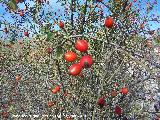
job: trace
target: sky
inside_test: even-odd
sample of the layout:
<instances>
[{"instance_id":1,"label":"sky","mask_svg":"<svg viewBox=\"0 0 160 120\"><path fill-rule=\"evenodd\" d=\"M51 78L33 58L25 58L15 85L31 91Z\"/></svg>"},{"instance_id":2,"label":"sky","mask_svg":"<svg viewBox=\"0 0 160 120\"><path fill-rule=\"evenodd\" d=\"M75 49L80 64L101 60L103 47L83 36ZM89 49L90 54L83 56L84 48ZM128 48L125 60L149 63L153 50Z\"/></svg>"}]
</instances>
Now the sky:
<instances>
[{"instance_id":1,"label":"sky","mask_svg":"<svg viewBox=\"0 0 160 120\"><path fill-rule=\"evenodd\" d=\"M6 12L5 7L6 6L2 6L2 2L0 2L0 22L4 21L4 20L12 24L13 24L13 26L19 22L16 21L11 17L12 15L10 13ZM52 11L53 11L54 14L55 11L59 11L59 13L63 13L64 8L58 3L55 2L58 0L48 0L50 3L51 8L47 8L47 6L44 10L44 13L47 13L48 9ZM157 4L154 8L150 14L150 15L154 13L155 15L160 16L160 0L158 0L157 3ZM149 25L150 23L150 28L153 30L155 30L159 28L160 24L160 22L159 23L151 22L150 20ZM29 29L30 25L30 23L29 22L25 22L20 28L22 28ZM3 33L4 39L6 37L8 37L4 35L3 32L2 32L5 26L2 24L0 24L0 36L2 36ZM140 0L143 2L140 4L142 8L146 8L147 4L145 3L149 1L147 0ZM34 3L34 2L31 1L33 0L25 0L26 3L29 3L29 7L33 7ZM24 9L24 3L20 3L19 5L18 3L18 7L21 9ZM21 16L16 15L17 17L18 18L15 20L23 21L23 18L19 17ZM138 3L139 0L136 0L138 1L134 3L132 0L129 1L133 2L134 7L135 6L139 4ZM144 15L144 11L145 10L141 9L141 16L142 18L145 14ZM58 30L59 28L57 24L56 26L55 24L54 29ZM156 0L155 0L150 0L151 2L152 5ZM30 21L32 24L32 20L28 18L27 17L27 21ZM51 18L50 21L51 24L53 22L53 18ZM103 0L104 2L108 2L108 0ZM110 14L108 13L106 13L106 16ZM82 2L85 0L79 0ZM38 26L34 27L38 29ZM44 16L41 18L45 19ZM62 17L62 21L64 18L65 17ZM13 16L15 16L14 14ZM160 21L160 17L159 20ZM19 32L21 32L20 30ZM3 0L0 0L1 1Z\"/></svg>"}]
</instances>

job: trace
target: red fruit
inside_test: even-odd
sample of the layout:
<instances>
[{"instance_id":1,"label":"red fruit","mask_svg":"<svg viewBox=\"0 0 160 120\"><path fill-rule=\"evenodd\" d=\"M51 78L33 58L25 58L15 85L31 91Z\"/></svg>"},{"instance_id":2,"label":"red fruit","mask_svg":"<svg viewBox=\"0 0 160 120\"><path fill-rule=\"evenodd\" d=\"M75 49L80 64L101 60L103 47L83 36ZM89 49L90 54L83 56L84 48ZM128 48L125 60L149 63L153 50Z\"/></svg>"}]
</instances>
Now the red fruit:
<instances>
[{"instance_id":1,"label":"red fruit","mask_svg":"<svg viewBox=\"0 0 160 120\"><path fill-rule=\"evenodd\" d=\"M7 111L3 111L2 114L3 119L4 118L8 118L8 116L9 116Z\"/></svg>"},{"instance_id":2,"label":"red fruit","mask_svg":"<svg viewBox=\"0 0 160 120\"><path fill-rule=\"evenodd\" d=\"M47 107L52 107L55 103L51 101L48 101L47 105L49 106Z\"/></svg>"},{"instance_id":3,"label":"red fruit","mask_svg":"<svg viewBox=\"0 0 160 120\"><path fill-rule=\"evenodd\" d=\"M56 86L55 88L57 91L58 93L60 90L60 86Z\"/></svg>"},{"instance_id":4,"label":"red fruit","mask_svg":"<svg viewBox=\"0 0 160 120\"><path fill-rule=\"evenodd\" d=\"M19 0L20 3L24 2L24 0Z\"/></svg>"},{"instance_id":5,"label":"red fruit","mask_svg":"<svg viewBox=\"0 0 160 120\"><path fill-rule=\"evenodd\" d=\"M61 29L64 28L64 23L61 21L60 20L59 26Z\"/></svg>"},{"instance_id":6,"label":"red fruit","mask_svg":"<svg viewBox=\"0 0 160 120\"><path fill-rule=\"evenodd\" d=\"M133 3L131 1L129 5L131 7Z\"/></svg>"},{"instance_id":7,"label":"red fruit","mask_svg":"<svg viewBox=\"0 0 160 120\"><path fill-rule=\"evenodd\" d=\"M75 48L81 52L86 52L88 49L88 42L85 40L77 40L75 44Z\"/></svg>"},{"instance_id":8,"label":"red fruit","mask_svg":"<svg viewBox=\"0 0 160 120\"><path fill-rule=\"evenodd\" d=\"M19 81L21 78L21 76L20 75L16 75L15 79L17 80L15 81Z\"/></svg>"},{"instance_id":9,"label":"red fruit","mask_svg":"<svg viewBox=\"0 0 160 120\"><path fill-rule=\"evenodd\" d=\"M52 93L56 94L57 93L56 89L52 89Z\"/></svg>"},{"instance_id":10,"label":"red fruit","mask_svg":"<svg viewBox=\"0 0 160 120\"><path fill-rule=\"evenodd\" d=\"M113 84L115 85L113 86L118 87L118 83L117 82Z\"/></svg>"},{"instance_id":11,"label":"red fruit","mask_svg":"<svg viewBox=\"0 0 160 120\"><path fill-rule=\"evenodd\" d=\"M159 120L159 117L158 117L156 118L155 119L155 120Z\"/></svg>"},{"instance_id":12,"label":"red fruit","mask_svg":"<svg viewBox=\"0 0 160 120\"><path fill-rule=\"evenodd\" d=\"M103 97L99 98L99 99L97 103L100 107L103 107L105 105L105 101L106 102L104 97Z\"/></svg>"},{"instance_id":13,"label":"red fruit","mask_svg":"<svg viewBox=\"0 0 160 120\"><path fill-rule=\"evenodd\" d=\"M46 2L46 0L38 0L36 1L40 4Z\"/></svg>"},{"instance_id":14,"label":"red fruit","mask_svg":"<svg viewBox=\"0 0 160 120\"><path fill-rule=\"evenodd\" d=\"M85 68L91 67L93 63L92 57L90 55L87 55L83 56L80 60L80 62L79 62L82 67Z\"/></svg>"},{"instance_id":15,"label":"red fruit","mask_svg":"<svg viewBox=\"0 0 160 120\"><path fill-rule=\"evenodd\" d=\"M3 31L6 33L8 33L7 27L6 29L5 27Z\"/></svg>"},{"instance_id":16,"label":"red fruit","mask_svg":"<svg viewBox=\"0 0 160 120\"><path fill-rule=\"evenodd\" d=\"M29 33L27 32L28 31L24 32L24 35L28 37L29 37Z\"/></svg>"},{"instance_id":17,"label":"red fruit","mask_svg":"<svg viewBox=\"0 0 160 120\"><path fill-rule=\"evenodd\" d=\"M60 86L56 86L53 90L52 88L52 93L57 94L55 93L60 92Z\"/></svg>"},{"instance_id":18,"label":"red fruit","mask_svg":"<svg viewBox=\"0 0 160 120\"><path fill-rule=\"evenodd\" d=\"M102 0L97 0L97 2L102 2Z\"/></svg>"},{"instance_id":19,"label":"red fruit","mask_svg":"<svg viewBox=\"0 0 160 120\"><path fill-rule=\"evenodd\" d=\"M64 95L65 96L69 95L68 94L68 90L65 90Z\"/></svg>"},{"instance_id":20,"label":"red fruit","mask_svg":"<svg viewBox=\"0 0 160 120\"><path fill-rule=\"evenodd\" d=\"M18 41L18 42L21 46L23 43L23 41Z\"/></svg>"},{"instance_id":21,"label":"red fruit","mask_svg":"<svg viewBox=\"0 0 160 120\"><path fill-rule=\"evenodd\" d=\"M122 111L122 110L120 106L116 106L115 109L115 114L120 115L121 115Z\"/></svg>"},{"instance_id":22,"label":"red fruit","mask_svg":"<svg viewBox=\"0 0 160 120\"><path fill-rule=\"evenodd\" d=\"M130 9L131 5L132 7L132 2L130 2L130 4L124 9L126 10Z\"/></svg>"},{"instance_id":23,"label":"red fruit","mask_svg":"<svg viewBox=\"0 0 160 120\"><path fill-rule=\"evenodd\" d=\"M152 42L148 40L147 39L146 44L148 48L152 48Z\"/></svg>"},{"instance_id":24,"label":"red fruit","mask_svg":"<svg viewBox=\"0 0 160 120\"><path fill-rule=\"evenodd\" d=\"M50 54L52 53L53 49L50 47L47 48L47 53Z\"/></svg>"},{"instance_id":25,"label":"red fruit","mask_svg":"<svg viewBox=\"0 0 160 120\"><path fill-rule=\"evenodd\" d=\"M126 95L128 92L128 88L127 87L123 87L120 91L122 94Z\"/></svg>"},{"instance_id":26,"label":"red fruit","mask_svg":"<svg viewBox=\"0 0 160 120\"><path fill-rule=\"evenodd\" d=\"M70 51L70 52L65 53L64 58L66 61L71 62L75 61L77 58L77 54L75 53Z\"/></svg>"},{"instance_id":27,"label":"red fruit","mask_svg":"<svg viewBox=\"0 0 160 120\"><path fill-rule=\"evenodd\" d=\"M21 18L23 15L24 17L24 12L22 10L20 13Z\"/></svg>"},{"instance_id":28,"label":"red fruit","mask_svg":"<svg viewBox=\"0 0 160 120\"><path fill-rule=\"evenodd\" d=\"M74 65L70 66L69 70L69 74L70 74L74 76L78 75L79 74L80 74L82 68L80 64L76 63L77 64L72 64Z\"/></svg>"},{"instance_id":29,"label":"red fruit","mask_svg":"<svg viewBox=\"0 0 160 120\"><path fill-rule=\"evenodd\" d=\"M12 44L7 44L6 47L11 48L12 48Z\"/></svg>"},{"instance_id":30,"label":"red fruit","mask_svg":"<svg viewBox=\"0 0 160 120\"><path fill-rule=\"evenodd\" d=\"M143 29L144 27L144 23L140 24L140 29Z\"/></svg>"},{"instance_id":31,"label":"red fruit","mask_svg":"<svg viewBox=\"0 0 160 120\"><path fill-rule=\"evenodd\" d=\"M113 18L111 17L107 17L105 20L105 27L110 28L112 28L114 23L113 20Z\"/></svg>"},{"instance_id":32,"label":"red fruit","mask_svg":"<svg viewBox=\"0 0 160 120\"><path fill-rule=\"evenodd\" d=\"M64 120L72 120L71 117L68 117Z\"/></svg>"},{"instance_id":33,"label":"red fruit","mask_svg":"<svg viewBox=\"0 0 160 120\"><path fill-rule=\"evenodd\" d=\"M118 94L117 93L116 90L112 90L111 92L111 96L114 97Z\"/></svg>"},{"instance_id":34,"label":"red fruit","mask_svg":"<svg viewBox=\"0 0 160 120\"><path fill-rule=\"evenodd\" d=\"M20 3L19 2L19 0L16 0L16 4Z\"/></svg>"}]
</instances>

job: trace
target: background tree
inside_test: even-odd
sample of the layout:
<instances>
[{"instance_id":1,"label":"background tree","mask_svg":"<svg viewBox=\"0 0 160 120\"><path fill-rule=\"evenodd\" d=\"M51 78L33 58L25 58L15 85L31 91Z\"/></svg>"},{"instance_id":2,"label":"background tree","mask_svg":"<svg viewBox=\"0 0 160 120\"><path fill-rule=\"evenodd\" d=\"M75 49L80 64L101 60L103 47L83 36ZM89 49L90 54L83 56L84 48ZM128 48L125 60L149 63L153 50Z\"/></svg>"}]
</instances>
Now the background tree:
<instances>
[{"instance_id":1,"label":"background tree","mask_svg":"<svg viewBox=\"0 0 160 120\"><path fill-rule=\"evenodd\" d=\"M40 120L45 114L49 115L48 119L54 119L60 117L64 120L67 115L75 119L79 117L82 119L90 118L91 119L106 119L110 120L117 119L142 119L149 120L158 116L159 106L155 103L156 99L150 99L157 95L158 91L151 91L147 85L154 82L153 88L157 88L156 84L159 79L159 65L158 60L159 52L154 52L155 48L159 48L159 39L156 39L158 35L156 31L152 31L147 27L151 23L147 22L152 18L149 12L152 7L147 7L146 15L142 17L140 10L141 1L115 0L110 0L107 2L103 0L99 0L95 1L91 0L80 1L66 0L59 1L63 9L55 13L51 11L52 7L47 1L35 1L34 7L27 7L24 15L20 12L21 19L30 23L30 29L23 29L23 40L16 40L21 27L18 20L16 25L12 25L2 21L6 26L13 26L14 32L7 28L8 32L4 31L10 37L13 33L15 40L11 43L8 41L1 41L1 67L2 103L2 118L14 118L14 115L22 115L24 112L27 116L37 114ZM71 62L67 62L67 58L63 57L69 51L76 53L77 57L75 61ZM79 68L72 65L80 61L84 68L76 77L72 73L78 73ZM17 21L20 17L16 15L19 7L15 7L14 12L11 8L11 13ZM153 102L154 109L150 111L149 106ZM55 23L60 27L57 30L53 29ZM84 55L89 55L93 58L88 57L84 59ZM153 19L158 22L158 15ZM79 43L77 43L77 40L86 40ZM16 6L14 1L8 1L10 2ZM52 18L55 22L48 22ZM45 8L50 8L49 11L45 11ZM36 34L32 38L30 34ZM152 96L148 99L148 93ZM8 5L7 1L2 4ZM64 10L64 15L60 11ZM88 60L88 64L84 62Z\"/></svg>"}]
</instances>

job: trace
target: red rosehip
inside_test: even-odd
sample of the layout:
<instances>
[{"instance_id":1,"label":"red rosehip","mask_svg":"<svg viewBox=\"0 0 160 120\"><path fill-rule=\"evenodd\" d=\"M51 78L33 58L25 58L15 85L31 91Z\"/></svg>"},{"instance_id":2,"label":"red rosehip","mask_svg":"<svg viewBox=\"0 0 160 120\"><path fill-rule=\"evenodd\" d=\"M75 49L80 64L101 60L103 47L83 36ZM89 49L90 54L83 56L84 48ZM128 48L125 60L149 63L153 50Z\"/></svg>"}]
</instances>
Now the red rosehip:
<instances>
[{"instance_id":1,"label":"red rosehip","mask_svg":"<svg viewBox=\"0 0 160 120\"><path fill-rule=\"evenodd\" d=\"M24 12L22 10L20 13L21 18L23 15L24 17Z\"/></svg>"},{"instance_id":2,"label":"red rosehip","mask_svg":"<svg viewBox=\"0 0 160 120\"><path fill-rule=\"evenodd\" d=\"M71 65L69 69L69 74L73 75L74 76L78 75L79 74L80 74L82 68L80 64L76 63L76 64Z\"/></svg>"},{"instance_id":3,"label":"red rosehip","mask_svg":"<svg viewBox=\"0 0 160 120\"><path fill-rule=\"evenodd\" d=\"M16 0L16 4L20 3L19 2L19 0Z\"/></svg>"},{"instance_id":4,"label":"red rosehip","mask_svg":"<svg viewBox=\"0 0 160 120\"><path fill-rule=\"evenodd\" d=\"M105 105L105 101L106 102L104 97L100 97L102 98L99 98L97 104L101 107L103 107Z\"/></svg>"},{"instance_id":5,"label":"red rosehip","mask_svg":"<svg viewBox=\"0 0 160 120\"><path fill-rule=\"evenodd\" d=\"M88 42L85 40L77 40L75 44L75 48L81 52L86 52L88 49Z\"/></svg>"},{"instance_id":6,"label":"red rosehip","mask_svg":"<svg viewBox=\"0 0 160 120\"><path fill-rule=\"evenodd\" d=\"M61 21L60 20L59 26L61 29L64 28L64 23Z\"/></svg>"},{"instance_id":7,"label":"red rosehip","mask_svg":"<svg viewBox=\"0 0 160 120\"><path fill-rule=\"evenodd\" d=\"M115 114L120 115L121 115L122 111L122 110L120 106L116 106L115 109Z\"/></svg>"},{"instance_id":8,"label":"red rosehip","mask_svg":"<svg viewBox=\"0 0 160 120\"><path fill-rule=\"evenodd\" d=\"M57 94L55 93L60 92L60 86L59 85L57 86L53 89L52 88L52 93Z\"/></svg>"},{"instance_id":9,"label":"red rosehip","mask_svg":"<svg viewBox=\"0 0 160 120\"><path fill-rule=\"evenodd\" d=\"M47 48L47 53L50 54L52 53L53 49L50 47Z\"/></svg>"},{"instance_id":10,"label":"red rosehip","mask_svg":"<svg viewBox=\"0 0 160 120\"><path fill-rule=\"evenodd\" d=\"M127 87L123 87L120 91L122 94L126 95L128 92L128 88Z\"/></svg>"},{"instance_id":11,"label":"red rosehip","mask_svg":"<svg viewBox=\"0 0 160 120\"><path fill-rule=\"evenodd\" d=\"M48 107L51 107L55 105L55 103L51 101L48 101L47 104Z\"/></svg>"},{"instance_id":12,"label":"red rosehip","mask_svg":"<svg viewBox=\"0 0 160 120\"><path fill-rule=\"evenodd\" d=\"M83 56L80 60L80 62L79 62L82 67L84 68L88 68L92 66L93 62L92 57L90 55L87 55Z\"/></svg>"},{"instance_id":13,"label":"red rosehip","mask_svg":"<svg viewBox=\"0 0 160 120\"><path fill-rule=\"evenodd\" d=\"M114 23L113 18L111 17L107 17L105 20L105 27L110 28L112 28Z\"/></svg>"},{"instance_id":14,"label":"red rosehip","mask_svg":"<svg viewBox=\"0 0 160 120\"><path fill-rule=\"evenodd\" d=\"M7 111L3 111L2 114L3 119L4 118L8 118L9 115Z\"/></svg>"},{"instance_id":15,"label":"red rosehip","mask_svg":"<svg viewBox=\"0 0 160 120\"><path fill-rule=\"evenodd\" d=\"M6 33L8 33L7 27L6 29L5 27L3 31Z\"/></svg>"},{"instance_id":16,"label":"red rosehip","mask_svg":"<svg viewBox=\"0 0 160 120\"><path fill-rule=\"evenodd\" d=\"M21 77L20 75L16 75L15 79L17 80L15 81L20 81Z\"/></svg>"},{"instance_id":17,"label":"red rosehip","mask_svg":"<svg viewBox=\"0 0 160 120\"><path fill-rule=\"evenodd\" d=\"M116 90L112 90L111 92L111 96L114 97L118 94L117 93Z\"/></svg>"},{"instance_id":18,"label":"red rosehip","mask_svg":"<svg viewBox=\"0 0 160 120\"><path fill-rule=\"evenodd\" d=\"M29 37L29 33L26 31L25 33L24 31L24 36L25 36Z\"/></svg>"},{"instance_id":19,"label":"red rosehip","mask_svg":"<svg viewBox=\"0 0 160 120\"><path fill-rule=\"evenodd\" d=\"M64 58L66 61L71 62L75 61L77 58L77 54L73 52L69 51L70 52L65 53Z\"/></svg>"}]
</instances>

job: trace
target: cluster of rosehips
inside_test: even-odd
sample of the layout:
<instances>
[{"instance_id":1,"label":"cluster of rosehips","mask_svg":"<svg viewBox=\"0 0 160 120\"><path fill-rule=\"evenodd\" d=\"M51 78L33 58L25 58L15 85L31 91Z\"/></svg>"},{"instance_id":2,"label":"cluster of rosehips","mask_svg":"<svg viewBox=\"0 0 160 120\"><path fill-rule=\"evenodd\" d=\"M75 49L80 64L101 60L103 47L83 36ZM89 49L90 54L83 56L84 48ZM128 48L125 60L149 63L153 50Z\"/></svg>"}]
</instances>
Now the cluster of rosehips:
<instances>
[{"instance_id":1,"label":"cluster of rosehips","mask_svg":"<svg viewBox=\"0 0 160 120\"><path fill-rule=\"evenodd\" d=\"M72 64L69 68L69 72L68 73L73 76L79 75L81 72L83 68L88 68L92 66L93 62L91 55L84 55L84 57L83 55L78 63L76 63ZM85 40L77 40L75 44L76 51L77 50L81 52L86 52L88 49L88 42ZM76 60L77 59L77 55L76 53L72 51L69 51L64 54L64 59L68 62L72 62ZM59 85L57 86L53 89L52 88L52 93L56 94L56 93L60 92L60 87Z\"/></svg>"},{"instance_id":2,"label":"cluster of rosehips","mask_svg":"<svg viewBox=\"0 0 160 120\"><path fill-rule=\"evenodd\" d=\"M60 92L60 86L59 85L57 86L53 89L52 88L52 93L56 94L56 93Z\"/></svg>"},{"instance_id":3,"label":"cluster of rosehips","mask_svg":"<svg viewBox=\"0 0 160 120\"><path fill-rule=\"evenodd\" d=\"M16 0L16 4L24 2L24 0Z\"/></svg>"},{"instance_id":4,"label":"cluster of rosehips","mask_svg":"<svg viewBox=\"0 0 160 120\"><path fill-rule=\"evenodd\" d=\"M106 102L105 97L100 97L97 102L97 104L101 107L102 107L106 106ZM114 109L114 112L115 114L120 116L122 113L122 108L120 106L116 105ZM123 95L127 95L128 93L128 88L127 87L123 87L122 89L121 87L120 93ZM111 93L111 96L114 97L118 94L117 93L114 89Z\"/></svg>"},{"instance_id":5,"label":"cluster of rosehips","mask_svg":"<svg viewBox=\"0 0 160 120\"><path fill-rule=\"evenodd\" d=\"M89 68L91 67L93 63L92 56L90 55L85 55L83 56L82 56L78 63L76 63L72 64L69 68L69 72L68 73L73 76L79 75L81 72L83 68ZM75 49L81 52L86 52L88 49L88 42L85 40L77 40L75 44ZM76 60L77 59L77 55L76 53L72 51L69 51L65 53L64 58L67 62L72 62Z\"/></svg>"},{"instance_id":6,"label":"cluster of rosehips","mask_svg":"<svg viewBox=\"0 0 160 120\"><path fill-rule=\"evenodd\" d=\"M23 10L18 10L20 16L23 17L25 14ZM16 2L15 0L16 4L24 2L24 0L16 0ZM29 35L28 31L25 31L24 34L24 36L29 37ZM4 30L4 34L5 32L7 35L8 31L7 28L4 28L3 32ZM27 8L23 9L26 10L27 10Z\"/></svg>"},{"instance_id":7,"label":"cluster of rosehips","mask_svg":"<svg viewBox=\"0 0 160 120\"><path fill-rule=\"evenodd\" d=\"M28 31L25 31L24 34L24 36L29 37L29 35ZM9 32L7 28L4 28L3 32L4 30L4 33L8 34L7 33Z\"/></svg>"},{"instance_id":8,"label":"cluster of rosehips","mask_svg":"<svg viewBox=\"0 0 160 120\"><path fill-rule=\"evenodd\" d=\"M91 66L93 63L92 57L89 55L84 55L80 60L78 63L74 63L74 64L70 66L69 70L69 74L72 74L70 75L75 76L81 73L82 68L86 68L91 67ZM85 40L77 40L75 44L76 51L77 50L81 52L86 52L88 49L88 42ZM71 51L70 51L66 53L65 53L64 57L67 62L72 62L76 60L77 58L77 54L75 52ZM107 17L104 24L105 24L106 27L109 28L113 27L113 23L114 23L112 18L111 17ZM59 26L62 30L64 27L64 23L61 21L60 20Z\"/></svg>"},{"instance_id":9,"label":"cluster of rosehips","mask_svg":"<svg viewBox=\"0 0 160 120\"><path fill-rule=\"evenodd\" d=\"M113 18L111 17L107 17L104 22L105 27L108 28L112 28L114 24ZM101 107L106 106L106 102L105 97L100 97L97 102L97 104ZM114 111L116 115L121 115L122 111L122 108L121 107L117 105L116 107L115 105ZM127 87L123 87L122 89L121 87L120 93L124 95L127 95L128 93L128 88ZM118 94L117 93L114 89L111 93L111 96L114 97Z\"/></svg>"}]
</instances>

